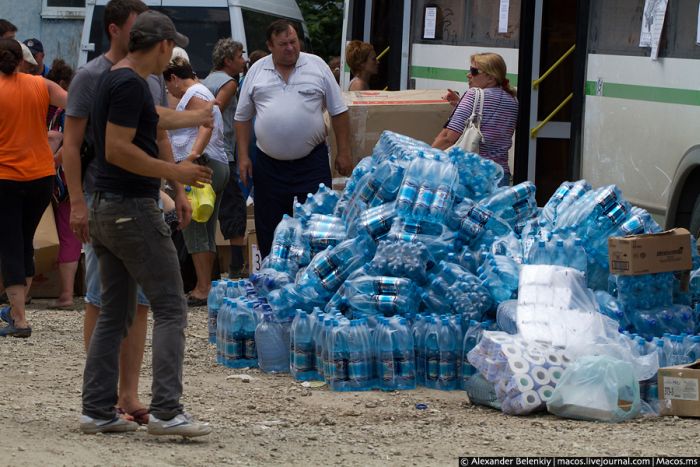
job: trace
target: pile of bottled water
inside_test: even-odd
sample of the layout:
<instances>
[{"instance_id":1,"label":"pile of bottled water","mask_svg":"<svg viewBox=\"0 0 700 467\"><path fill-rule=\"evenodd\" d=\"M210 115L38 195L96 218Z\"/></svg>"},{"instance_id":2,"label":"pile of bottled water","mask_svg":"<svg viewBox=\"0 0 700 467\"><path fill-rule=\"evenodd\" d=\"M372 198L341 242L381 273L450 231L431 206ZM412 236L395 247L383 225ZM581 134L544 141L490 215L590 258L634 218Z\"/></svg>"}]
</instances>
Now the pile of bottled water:
<instances>
[{"instance_id":1,"label":"pile of bottled water","mask_svg":"<svg viewBox=\"0 0 700 467\"><path fill-rule=\"evenodd\" d=\"M645 276L611 276L608 267L607 239L611 236L660 232L661 228L646 211L632 206L614 184L594 189L584 180L563 183L541 210L535 200L536 187L530 181L510 187L498 187L504 171L497 163L457 149L443 152L418 141L387 131L382 134L372 155L359 161L341 194L323 185L303 203L294 203L292 216L285 216L275 230L271 252L249 281L216 281L209 299L210 337L217 345L217 362L232 367L260 366L264 371L290 371L299 380L324 379L334 391L410 389L418 385L445 390L466 389L471 399L515 413L536 403L539 409L554 383L517 386L520 392L496 382L515 378L505 372L496 379L492 369L505 363L497 345L488 352L474 352L486 330L517 334L517 302L523 265L550 265L575 269L594 293L597 310L618 322L621 331L639 334L649 346L668 333L666 348L684 333L691 336L697 332L700 295L700 259L695 252L689 291L682 291L679 278L670 273ZM520 351L526 355L529 348L523 340ZM534 383L543 379L528 373ZM485 360L471 361L470 353Z\"/></svg>"}]
</instances>

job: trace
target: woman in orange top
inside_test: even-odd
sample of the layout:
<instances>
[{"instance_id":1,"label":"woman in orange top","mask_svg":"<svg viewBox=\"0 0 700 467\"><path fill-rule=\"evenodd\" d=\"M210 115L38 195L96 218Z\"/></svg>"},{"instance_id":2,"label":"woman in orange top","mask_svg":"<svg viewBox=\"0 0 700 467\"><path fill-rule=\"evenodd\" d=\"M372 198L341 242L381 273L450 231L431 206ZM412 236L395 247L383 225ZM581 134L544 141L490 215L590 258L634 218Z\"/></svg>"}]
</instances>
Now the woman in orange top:
<instances>
[{"instance_id":1,"label":"woman in orange top","mask_svg":"<svg viewBox=\"0 0 700 467\"><path fill-rule=\"evenodd\" d=\"M26 292L34 275L33 248L33 237L40 220L51 199L55 173L53 155L48 143L46 120L49 104L66 107L66 92L57 84L40 77L17 72L22 59L22 51L18 42L13 39L0 39L0 100L4 108L0 115L0 198L4 207L0 210L0 264L4 285L11 305L0 310L0 319L8 324L0 329L0 336L29 337L32 333L25 314L25 302Z\"/></svg>"}]
</instances>

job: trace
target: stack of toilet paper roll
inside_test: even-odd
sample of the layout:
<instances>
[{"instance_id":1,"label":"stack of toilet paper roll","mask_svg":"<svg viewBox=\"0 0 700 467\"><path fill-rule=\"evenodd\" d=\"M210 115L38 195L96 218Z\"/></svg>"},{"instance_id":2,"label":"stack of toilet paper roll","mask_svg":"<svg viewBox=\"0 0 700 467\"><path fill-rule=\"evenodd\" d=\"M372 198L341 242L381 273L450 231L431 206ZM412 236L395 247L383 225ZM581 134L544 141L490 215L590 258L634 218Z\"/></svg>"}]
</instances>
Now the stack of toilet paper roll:
<instances>
[{"instance_id":1,"label":"stack of toilet paper roll","mask_svg":"<svg viewBox=\"0 0 700 467\"><path fill-rule=\"evenodd\" d=\"M468 360L482 374L486 380L493 384L503 412L516 415L524 415L545 409L547 401L551 398L553 391L570 359L564 351L541 343L524 341L519 335L512 335L502 332L484 332L483 337L477 346L468 353Z\"/></svg>"}]
</instances>

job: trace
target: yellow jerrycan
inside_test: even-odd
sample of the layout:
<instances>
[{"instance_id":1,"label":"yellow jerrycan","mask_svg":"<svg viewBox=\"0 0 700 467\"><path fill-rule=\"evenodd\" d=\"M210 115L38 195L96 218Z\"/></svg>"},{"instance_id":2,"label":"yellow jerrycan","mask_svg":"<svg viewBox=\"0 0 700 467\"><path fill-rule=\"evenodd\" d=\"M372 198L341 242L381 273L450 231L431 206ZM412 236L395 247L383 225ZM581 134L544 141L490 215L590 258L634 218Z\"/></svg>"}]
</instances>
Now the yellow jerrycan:
<instances>
[{"instance_id":1,"label":"yellow jerrycan","mask_svg":"<svg viewBox=\"0 0 700 467\"><path fill-rule=\"evenodd\" d=\"M206 183L200 188L186 185L185 188L186 195L192 207L192 220L196 222L203 223L207 222L210 218L214 210L216 195L211 185L211 184Z\"/></svg>"}]
</instances>

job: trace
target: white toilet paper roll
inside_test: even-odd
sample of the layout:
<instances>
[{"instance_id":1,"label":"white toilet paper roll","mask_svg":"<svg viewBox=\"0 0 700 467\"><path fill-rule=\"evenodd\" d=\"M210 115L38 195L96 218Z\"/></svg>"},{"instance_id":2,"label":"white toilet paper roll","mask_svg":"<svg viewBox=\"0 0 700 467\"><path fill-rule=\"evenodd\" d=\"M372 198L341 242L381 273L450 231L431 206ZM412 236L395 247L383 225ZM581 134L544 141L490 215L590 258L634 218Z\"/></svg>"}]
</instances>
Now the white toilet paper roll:
<instances>
[{"instance_id":1,"label":"white toilet paper roll","mask_svg":"<svg viewBox=\"0 0 700 467\"><path fill-rule=\"evenodd\" d=\"M508 367L513 374L522 374L527 373L530 369L530 365L524 358L520 357L513 357L508 359Z\"/></svg>"},{"instance_id":2,"label":"white toilet paper roll","mask_svg":"<svg viewBox=\"0 0 700 467\"><path fill-rule=\"evenodd\" d=\"M562 366L562 356L561 352L552 351L546 353L544 357L546 361L545 366L548 368L555 366Z\"/></svg>"},{"instance_id":3,"label":"white toilet paper roll","mask_svg":"<svg viewBox=\"0 0 700 467\"><path fill-rule=\"evenodd\" d=\"M548 370L552 386L558 384L564 371L562 367L552 367L548 369Z\"/></svg>"},{"instance_id":4,"label":"white toilet paper roll","mask_svg":"<svg viewBox=\"0 0 700 467\"><path fill-rule=\"evenodd\" d=\"M529 373L535 383L536 387L540 387L549 384L551 381L550 376L548 370L541 366L535 366L530 369Z\"/></svg>"},{"instance_id":5,"label":"white toilet paper roll","mask_svg":"<svg viewBox=\"0 0 700 467\"><path fill-rule=\"evenodd\" d=\"M510 359L514 357L520 358L522 355L522 351L520 347L515 344L506 344L501 347L501 351L505 356L506 358Z\"/></svg>"},{"instance_id":6,"label":"white toilet paper roll","mask_svg":"<svg viewBox=\"0 0 700 467\"><path fill-rule=\"evenodd\" d=\"M534 389L534 382L531 377L527 374L516 374L509 380L506 388L506 392L508 397L513 398Z\"/></svg>"},{"instance_id":7,"label":"white toilet paper roll","mask_svg":"<svg viewBox=\"0 0 700 467\"><path fill-rule=\"evenodd\" d=\"M534 366L535 364L540 366L544 365L546 361L544 355L536 349L529 349L523 353L523 357L530 363Z\"/></svg>"},{"instance_id":8,"label":"white toilet paper roll","mask_svg":"<svg viewBox=\"0 0 700 467\"><path fill-rule=\"evenodd\" d=\"M537 392L533 390L531 390L511 399L505 399L510 402L507 404L512 414L527 414L539 409L542 405L542 401Z\"/></svg>"},{"instance_id":9,"label":"white toilet paper roll","mask_svg":"<svg viewBox=\"0 0 700 467\"><path fill-rule=\"evenodd\" d=\"M539 396L543 402L547 402L552 396L554 389L554 387L550 385L544 385L537 390L537 392Z\"/></svg>"},{"instance_id":10,"label":"white toilet paper roll","mask_svg":"<svg viewBox=\"0 0 700 467\"><path fill-rule=\"evenodd\" d=\"M570 364L572 363L573 359L565 352L561 352L560 355L561 361L564 368Z\"/></svg>"}]
</instances>

